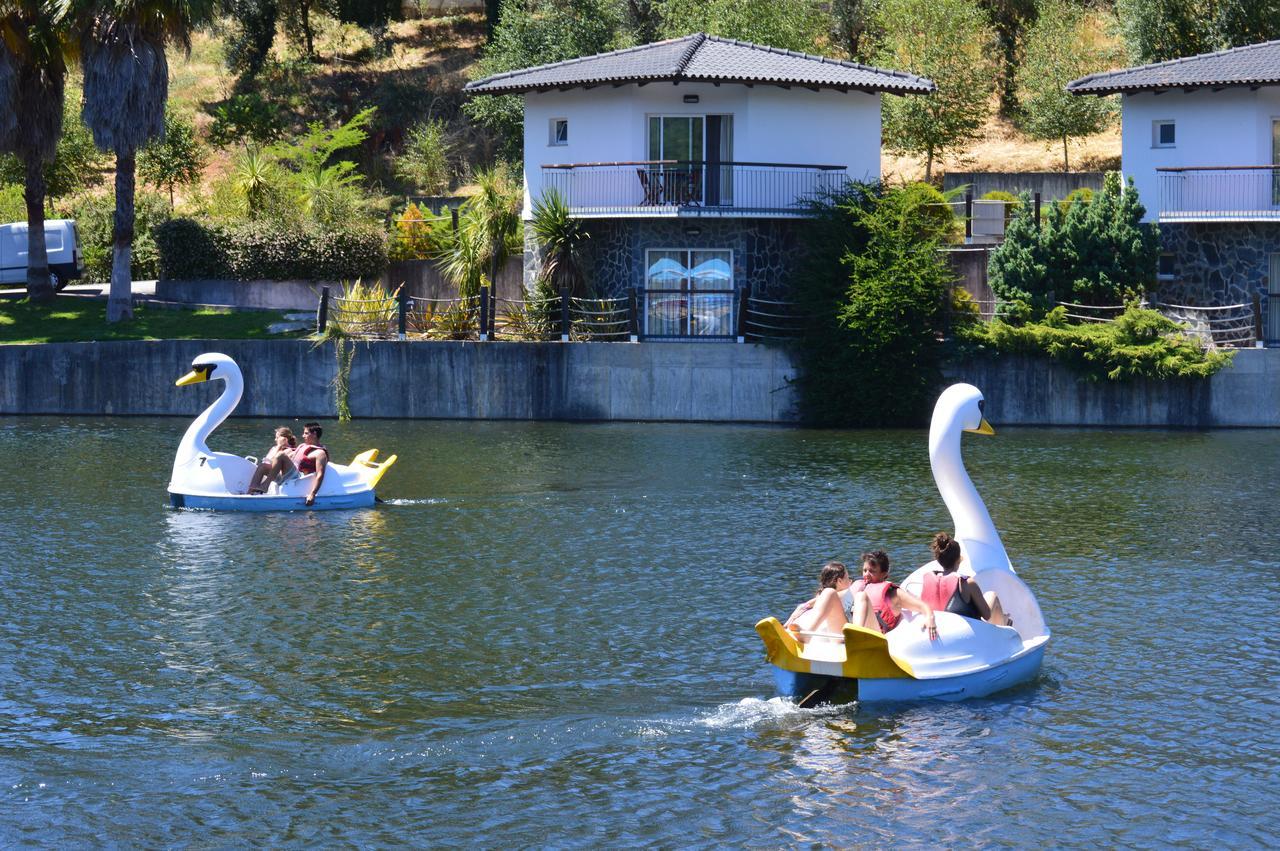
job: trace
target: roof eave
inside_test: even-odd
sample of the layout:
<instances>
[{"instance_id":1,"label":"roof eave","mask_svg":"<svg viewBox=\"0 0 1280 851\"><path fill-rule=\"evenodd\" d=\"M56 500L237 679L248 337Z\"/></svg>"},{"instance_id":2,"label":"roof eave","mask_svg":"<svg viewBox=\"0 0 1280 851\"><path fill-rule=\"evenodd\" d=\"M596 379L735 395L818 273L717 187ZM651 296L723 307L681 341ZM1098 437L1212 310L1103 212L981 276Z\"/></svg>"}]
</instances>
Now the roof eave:
<instances>
[{"instance_id":1,"label":"roof eave","mask_svg":"<svg viewBox=\"0 0 1280 851\"><path fill-rule=\"evenodd\" d=\"M1179 89L1186 92L1202 89L1211 89L1215 91L1231 88L1249 88L1255 90L1262 87L1280 85L1280 79L1272 80L1220 81L1174 81L1157 84L1147 84L1104 86L1067 86L1068 93L1079 95L1107 96L1117 94L1135 94L1145 92L1157 93Z\"/></svg>"},{"instance_id":2,"label":"roof eave","mask_svg":"<svg viewBox=\"0 0 1280 851\"><path fill-rule=\"evenodd\" d=\"M484 86L484 80L464 85L463 92L468 95L503 95L524 94L532 92L563 91L575 89L586 89L603 86L640 85L668 82L675 84L684 83L701 83L713 85L734 84L749 86L775 86L783 88L798 87L814 91L831 90L846 93L853 91L870 94L883 93L898 95L927 95L937 90L935 85L882 86L851 83L830 83L796 80L774 80L743 78L695 78L666 76L656 77L604 79L585 81L564 81L553 83Z\"/></svg>"}]
</instances>

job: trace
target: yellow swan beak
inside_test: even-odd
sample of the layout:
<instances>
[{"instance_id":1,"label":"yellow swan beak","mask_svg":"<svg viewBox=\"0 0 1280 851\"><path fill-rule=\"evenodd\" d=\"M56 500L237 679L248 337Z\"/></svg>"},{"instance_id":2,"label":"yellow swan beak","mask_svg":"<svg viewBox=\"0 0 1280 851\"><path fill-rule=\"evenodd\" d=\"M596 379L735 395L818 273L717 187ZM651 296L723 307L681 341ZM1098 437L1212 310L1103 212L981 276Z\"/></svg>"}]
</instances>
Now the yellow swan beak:
<instances>
[{"instance_id":1,"label":"yellow swan beak","mask_svg":"<svg viewBox=\"0 0 1280 851\"><path fill-rule=\"evenodd\" d=\"M183 386L208 381L213 366L200 366L195 368L190 372L177 380L174 386Z\"/></svg>"},{"instance_id":2,"label":"yellow swan beak","mask_svg":"<svg viewBox=\"0 0 1280 851\"><path fill-rule=\"evenodd\" d=\"M976 433L988 435L994 435L995 431L989 422L985 418L982 418L979 426L974 429L966 429L965 431L972 433Z\"/></svg>"}]
</instances>

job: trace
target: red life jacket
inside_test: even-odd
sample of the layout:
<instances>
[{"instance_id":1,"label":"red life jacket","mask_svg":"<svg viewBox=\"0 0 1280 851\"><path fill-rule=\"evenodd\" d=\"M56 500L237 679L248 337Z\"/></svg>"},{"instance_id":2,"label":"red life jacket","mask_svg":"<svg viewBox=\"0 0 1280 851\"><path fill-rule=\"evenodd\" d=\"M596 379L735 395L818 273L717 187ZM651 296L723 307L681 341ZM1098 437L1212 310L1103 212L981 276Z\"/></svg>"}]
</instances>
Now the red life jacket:
<instances>
[{"instance_id":1,"label":"red life jacket","mask_svg":"<svg viewBox=\"0 0 1280 851\"><path fill-rule=\"evenodd\" d=\"M921 599L936 611L945 611L954 596L960 593L961 579L958 573L945 573L931 572L924 575Z\"/></svg>"},{"instance_id":2,"label":"red life jacket","mask_svg":"<svg viewBox=\"0 0 1280 851\"><path fill-rule=\"evenodd\" d=\"M328 450L323 445L319 444L314 445L302 444L295 452L293 458L295 466L300 474L304 475L308 475L316 472L316 462L312 454L315 450Z\"/></svg>"},{"instance_id":3,"label":"red life jacket","mask_svg":"<svg viewBox=\"0 0 1280 851\"><path fill-rule=\"evenodd\" d=\"M901 618L899 614L895 612L889 597L889 590L896 590L898 586L888 581L866 584L863 589L866 593L882 633L887 633L897 626Z\"/></svg>"},{"instance_id":4,"label":"red life jacket","mask_svg":"<svg viewBox=\"0 0 1280 851\"><path fill-rule=\"evenodd\" d=\"M980 613L976 606L964 598L962 594L964 579L957 572L949 573L930 572L924 575L921 599L935 611L945 611L975 619L981 619Z\"/></svg>"}]
</instances>

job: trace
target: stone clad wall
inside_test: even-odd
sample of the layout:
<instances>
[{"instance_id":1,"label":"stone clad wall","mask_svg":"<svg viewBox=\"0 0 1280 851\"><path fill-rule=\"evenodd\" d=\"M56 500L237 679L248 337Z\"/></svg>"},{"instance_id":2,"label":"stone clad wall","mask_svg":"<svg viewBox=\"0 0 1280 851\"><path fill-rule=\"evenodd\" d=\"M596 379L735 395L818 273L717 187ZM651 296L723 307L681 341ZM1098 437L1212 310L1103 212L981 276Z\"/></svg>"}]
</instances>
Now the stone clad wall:
<instances>
[{"instance_id":1,"label":"stone clad wall","mask_svg":"<svg viewBox=\"0 0 1280 851\"><path fill-rule=\"evenodd\" d=\"M754 293L765 298L786 296L791 275L795 274L802 254L798 231L807 224L802 220L686 218L676 219L637 219L589 219L587 276L602 297L621 297L633 287L644 287L645 250L660 248L685 249L732 249L735 286L751 285Z\"/></svg>"},{"instance_id":2,"label":"stone clad wall","mask_svg":"<svg viewBox=\"0 0 1280 851\"><path fill-rule=\"evenodd\" d=\"M1163 282L1156 292L1162 301L1197 306L1251 304L1255 293L1260 296L1263 315L1267 314L1271 254L1280 254L1280 222L1225 222L1215 223L1161 224L1160 229L1164 250L1174 255L1174 281ZM1280 329L1266 329L1267 339L1280 339Z\"/></svg>"}]
</instances>

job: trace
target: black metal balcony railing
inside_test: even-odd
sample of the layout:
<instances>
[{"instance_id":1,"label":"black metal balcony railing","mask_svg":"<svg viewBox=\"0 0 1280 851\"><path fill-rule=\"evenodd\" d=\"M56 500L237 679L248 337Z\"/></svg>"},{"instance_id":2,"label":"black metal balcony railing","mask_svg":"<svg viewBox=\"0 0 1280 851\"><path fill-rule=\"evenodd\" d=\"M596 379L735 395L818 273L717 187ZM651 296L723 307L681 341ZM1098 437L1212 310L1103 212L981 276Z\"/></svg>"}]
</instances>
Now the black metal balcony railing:
<instances>
[{"instance_id":1,"label":"black metal balcony railing","mask_svg":"<svg viewBox=\"0 0 1280 851\"><path fill-rule=\"evenodd\" d=\"M544 187L559 191L575 215L630 215L645 216L761 213L796 216L806 215L808 202L822 193L837 190L847 178L846 166L837 166L739 162L697 162L662 160L648 161L551 165L542 167Z\"/></svg>"},{"instance_id":2,"label":"black metal balcony railing","mask_svg":"<svg viewBox=\"0 0 1280 851\"><path fill-rule=\"evenodd\" d=\"M1160 193L1159 221L1280 220L1280 165L1265 166L1157 168Z\"/></svg>"}]
</instances>

